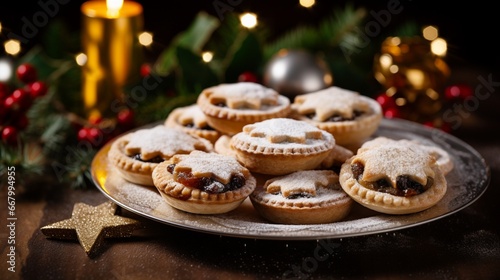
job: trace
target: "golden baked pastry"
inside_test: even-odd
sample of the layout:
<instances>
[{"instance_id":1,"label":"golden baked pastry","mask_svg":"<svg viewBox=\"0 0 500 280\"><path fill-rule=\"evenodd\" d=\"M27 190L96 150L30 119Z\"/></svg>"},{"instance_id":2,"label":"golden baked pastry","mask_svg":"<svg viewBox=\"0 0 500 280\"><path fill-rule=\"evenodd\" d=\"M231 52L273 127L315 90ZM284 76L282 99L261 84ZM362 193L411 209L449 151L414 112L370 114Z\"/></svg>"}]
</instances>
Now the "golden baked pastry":
<instances>
[{"instance_id":1,"label":"golden baked pastry","mask_svg":"<svg viewBox=\"0 0 500 280\"><path fill-rule=\"evenodd\" d=\"M255 191L250 195L251 202L258 213L267 220L275 223L288 224L310 224L329 223L339 221L346 217L350 211L353 201L340 187L337 174L330 170L309 170L305 171L299 171L286 175L270 179L261 187L257 187Z\"/></svg>"},{"instance_id":2,"label":"golden baked pastry","mask_svg":"<svg viewBox=\"0 0 500 280\"><path fill-rule=\"evenodd\" d=\"M130 132L117 138L111 145L108 155L110 163L114 165L122 176L127 180L134 183L144 185L153 185L152 177L152 172L160 162L170 159L174 154L185 154L194 150L198 150L210 152L213 151L213 145L207 140L203 138L189 134L181 130L173 128L169 128L163 125L158 125L151 128L146 128Z\"/></svg>"},{"instance_id":3,"label":"golden baked pastry","mask_svg":"<svg viewBox=\"0 0 500 280\"><path fill-rule=\"evenodd\" d=\"M334 86L322 90L296 96L291 106L292 110L291 117L299 120L306 121L320 128L333 134L338 145L349 147L356 147L370 137L377 129L382 119L382 112L380 104L375 100L366 96L360 95L359 93Z\"/></svg>"},{"instance_id":4,"label":"golden baked pastry","mask_svg":"<svg viewBox=\"0 0 500 280\"><path fill-rule=\"evenodd\" d=\"M275 118L247 125L243 129L243 131L235 135L231 139L230 144L234 151L237 159L252 172L271 175L282 175L300 170L314 169L327 157L335 145L335 139L331 134L305 122L288 118Z\"/></svg>"},{"instance_id":5,"label":"golden baked pastry","mask_svg":"<svg viewBox=\"0 0 500 280\"><path fill-rule=\"evenodd\" d=\"M354 155L354 154L351 150L336 144L328 155L321 163L316 169L329 169L334 171L338 174L343 163Z\"/></svg>"},{"instance_id":6,"label":"golden baked pastry","mask_svg":"<svg viewBox=\"0 0 500 280\"><path fill-rule=\"evenodd\" d=\"M170 127L181 129L191 134L199 136L208 140L213 143L220 137L220 132L209 126L207 122L205 114L202 112L196 104L194 104L187 106L183 107L179 107L173 110L168 116L165 121L165 126Z\"/></svg>"},{"instance_id":7,"label":"golden baked pastry","mask_svg":"<svg viewBox=\"0 0 500 280\"><path fill-rule=\"evenodd\" d=\"M228 212L238 207L249 194L253 192L256 186L256 180L248 170L236 161L234 157L217 154L198 151L194 151L186 155L175 155L170 160L160 163L154 171L152 176L154 184L165 201L174 208L187 212L199 214L218 214Z\"/></svg>"},{"instance_id":8,"label":"golden baked pastry","mask_svg":"<svg viewBox=\"0 0 500 280\"><path fill-rule=\"evenodd\" d=\"M435 158L417 145L406 142L393 141L389 143L362 148L350 159L343 164L339 175L342 188L356 201L366 207L382 213L393 214L405 214L418 212L432 207L442 199L447 189L447 182Z\"/></svg>"},{"instance_id":9,"label":"golden baked pastry","mask_svg":"<svg viewBox=\"0 0 500 280\"><path fill-rule=\"evenodd\" d=\"M243 126L249 124L273 118L287 117L291 111L289 99L270 88L265 87L257 83L247 82L241 82L239 83L223 84L208 88L202 91L197 100L197 104L206 116L209 125L222 133L232 135L241 131Z\"/></svg>"},{"instance_id":10,"label":"golden baked pastry","mask_svg":"<svg viewBox=\"0 0 500 280\"><path fill-rule=\"evenodd\" d=\"M231 136L227 135L221 135L217 141L215 142L214 147L215 152L220 154L229 155L234 157L236 156L235 152L231 146L230 142L231 140Z\"/></svg>"},{"instance_id":11,"label":"golden baked pastry","mask_svg":"<svg viewBox=\"0 0 500 280\"><path fill-rule=\"evenodd\" d=\"M434 157L442 172L446 176L454 168L454 164L453 160L448 152L436 146L425 144L417 140L401 139L397 140L386 137L380 136L363 143L358 151L361 152L367 149L380 145L395 143L394 141L401 143L406 143L422 149L429 154Z\"/></svg>"}]
</instances>

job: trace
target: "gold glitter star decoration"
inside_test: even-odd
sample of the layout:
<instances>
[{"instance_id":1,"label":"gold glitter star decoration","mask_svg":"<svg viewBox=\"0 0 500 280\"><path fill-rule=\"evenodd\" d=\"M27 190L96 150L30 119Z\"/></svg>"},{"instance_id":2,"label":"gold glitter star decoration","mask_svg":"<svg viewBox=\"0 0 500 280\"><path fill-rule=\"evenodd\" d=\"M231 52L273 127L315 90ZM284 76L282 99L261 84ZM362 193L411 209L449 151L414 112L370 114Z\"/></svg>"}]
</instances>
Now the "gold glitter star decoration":
<instances>
[{"instance_id":1,"label":"gold glitter star decoration","mask_svg":"<svg viewBox=\"0 0 500 280\"><path fill-rule=\"evenodd\" d=\"M84 203L75 203L71 218L48 225L41 228L41 232L48 238L63 239L77 239L89 257L93 257L97 255L102 248L105 238L131 237L133 231L141 227L140 222L133 219L115 215L118 208L111 200L94 207Z\"/></svg>"}]
</instances>

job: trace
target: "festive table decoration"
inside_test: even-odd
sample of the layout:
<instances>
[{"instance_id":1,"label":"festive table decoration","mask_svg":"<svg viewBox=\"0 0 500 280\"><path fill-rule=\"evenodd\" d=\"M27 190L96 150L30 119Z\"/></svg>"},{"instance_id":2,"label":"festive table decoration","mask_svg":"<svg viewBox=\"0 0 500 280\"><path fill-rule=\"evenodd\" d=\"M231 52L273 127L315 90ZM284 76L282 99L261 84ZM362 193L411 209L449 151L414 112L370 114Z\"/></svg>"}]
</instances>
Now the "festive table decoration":
<instances>
[{"instance_id":1,"label":"festive table decoration","mask_svg":"<svg viewBox=\"0 0 500 280\"><path fill-rule=\"evenodd\" d=\"M112 106L116 106L115 102L123 102L124 96L123 87L139 78L139 68L142 62L142 47L138 41L138 37L143 27L142 6L138 3L131 1L124 1L108 0L106 1L90 1L83 3L81 7L82 17L82 52L86 55L87 60L82 69L82 92L85 112L89 116L108 116L113 115Z\"/></svg>"},{"instance_id":2,"label":"festive table decoration","mask_svg":"<svg viewBox=\"0 0 500 280\"><path fill-rule=\"evenodd\" d=\"M282 49L266 64L263 81L265 85L274 89L293 100L296 95L317 91L323 89L332 85L334 80L333 75L325 61L321 58L303 50L292 50Z\"/></svg>"},{"instance_id":3,"label":"festive table decoration","mask_svg":"<svg viewBox=\"0 0 500 280\"><path fill-rule=\"evenodd\" d=\"M135 229L140 228L140 223L136 220L115 215L117 209L117 205L109 201L95 207L84 203L75 203L71 218L45 226L41 228L42 233L49 238L62 239L77 239L89 257L95 257L103 247L105 238L111 238L130 237Z\"/></svg>"},{"instance_id":4,"label":"festive table decoration","mask_svg":"<svg viewBox=\"0 0 500 280\"><path fill-rule=\"evenodd\" d=\"M180 32L167 44L162 43L157 45L166 45L153 62L134 66L124 53L134 53L129 41L137 37L129 37L139 29L141 15L134 14L134 19L123 19L128 32L116 38L103 39L113 46L125 40L127 51L116 51L112 49L103 49L87 40L81 45L82 34L68 30L64 22L53 20L44 29L48 35L45 40L14 60L14 68L25 63L32 65L37 71L38 80L44 82L46 87L33 85L29 91L36 96L26 112L27 126L21 125L6 129L0 147L0 177L8 166L15 166L18 172L36 182L37 174L54 174L54 178L63 185L75 188L84 188L94 185L89 170L91 161L97 151L111 139L133 128L159 121L164 120L173 109L194 103L202 89L218 84L240 81L255 81L264 83L265 66L271 64L273 58L284 50L301 50L314 57L321 57L320 61L311 61L315 79L322 77L325 86L332 83L335 76L335 84L369 95L372 91L367 89L366 78L373 69L371 45L378 45L374 39L369 46L361 46L355 43L363 41L364 20L368 13L365 8L355 8L348 6L333 10L332 14L312 25L300 25L277 36L270 37L271 29L263 23L257 24L251 29L244 25L236 13L225 13L223 21L205 12L199 12L186 30ZM89 94L83 92L95 77L85 76L90 67L106 67L106 72L112 73L119 68L115 63L99 61L106 52L113 59L121 58L125 64L129 63L127 71L137 71L141 76L136 82L122 86L123 99L100 99L96 90ZM115 19L96 17L83 20L82 33L92 30L111 31ZM20 80L0 82L0 89L3 85L13 88L22 87ZM12 116L1 116L4 110L0 110L2 123L14 123ZM299 68L306 64L293 62L284 68ZM101 102L106 106L85 110L83 104L90 108ZM83 48L88 60L86 64L81 62ZM0 96L0 107L6 102L8 96ZM19 187L31 186L22 182L20 177ZM119 77L125 76L125 68L120 70ZM114 90L108 90L106 94L115 95ZM38 152L36 157L30 156L33 150ZM289 83L291 79L285 79L280 82ZM285 61L291 62L290 55ZM108 107L111 101L115 106Z\"/></svg>"},{"instance_id":5,"label":"festive table decoration","mask_svg":"<svg viewBox=\"0 0 500 280\"><path fill-rule=\"evenodd\" d=\"M432 51L431 46L432 42L420 36L413 36L409 37L388 37L382 44L380 52L374 56L374 74L376 79L384 88L384 93L377 97L384 110L386 117L398 117L420 122L426 122L435 119L443 107L445 89L447 80L450 74L450 69L442 57Z\"/></svg>"}]
</instances>

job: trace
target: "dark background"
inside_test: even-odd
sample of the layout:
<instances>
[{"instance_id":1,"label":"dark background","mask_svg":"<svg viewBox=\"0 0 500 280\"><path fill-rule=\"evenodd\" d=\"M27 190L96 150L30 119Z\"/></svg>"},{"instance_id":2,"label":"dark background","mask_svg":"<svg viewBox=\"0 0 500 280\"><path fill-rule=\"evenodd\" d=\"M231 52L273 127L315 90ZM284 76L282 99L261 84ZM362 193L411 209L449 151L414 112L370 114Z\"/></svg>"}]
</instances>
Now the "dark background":
<instances>
[{"instance_id":1,"label":"dark background","mask_svg":"<svg viewBox=\"0 0 500 280\"><path fill-rule=\"evenodd\" d=\"M150 54L154 56L179 32L186 29L198 11L204 11L217 16L215 6L218 2L234 4L233 11L239 13L250 11L257 13L259 17L259 23L268 26L272 36L278 36L298 25L313 25L333 12L337 8L343 8L347 4L357 7L365 7L368 11L377 12L387 10L387 6L398 1L394 0L386 1L341 1L319 0L311 10L300 7L297 0L275 0L271 1L257 0L221 0L199 1L193 0L166 1L138 0L144 8L145 29L154 33L156 43ZM440 31L440 36L447 40L449 49L447 58L451 64L468 65L472 67L481 67L493 72L499 70L500 57L498 53L498 47L497 38L499 34L498 12L493 6L484 0L470 1L460 4L454 1L449 4L442 3L438 1L416 1L402 0L398 2L403 8L402 12L396 15L392 15L390 23L382 30L388 32L409 21L413 21L423 26L430 24L437 26ZM20 35L24 17L31 21L35 13L41 10L41 4L54 3L58 4L59 11L52 19L62 19L72 31L78 32L80 27L80 5L85 1L77 0L41 0L37 1L3 1L0 5L0 20L3 28L2 41L10 31ZM25 51L35 44L44 31L42 26L40 34L24 46ZM373 20L373 16L368 15L367 20ZM380 36L388 35L381 32Z\"/></svg>"}]
</instances>

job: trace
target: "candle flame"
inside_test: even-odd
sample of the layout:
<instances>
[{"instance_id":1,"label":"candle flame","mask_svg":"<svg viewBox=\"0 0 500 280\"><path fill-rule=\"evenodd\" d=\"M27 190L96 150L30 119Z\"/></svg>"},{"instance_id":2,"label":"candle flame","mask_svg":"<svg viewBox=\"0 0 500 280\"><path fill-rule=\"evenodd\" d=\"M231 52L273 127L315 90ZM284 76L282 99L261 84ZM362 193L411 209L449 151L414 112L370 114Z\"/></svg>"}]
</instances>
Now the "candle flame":
<instances>
[{"instance_id":1,"label":"candle flame","mask_svg":"<svg viewBox=\"0 0 500 280\"><path fill-rule=\"evenodd\" d=\"M118 16L119 12L123 5L123 0L106 0L106 2L107 12L109 16L114 17Z\"/></svg>"}]
</instances>

